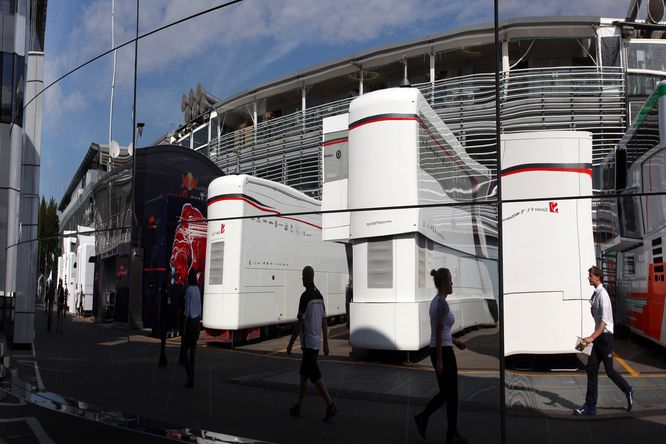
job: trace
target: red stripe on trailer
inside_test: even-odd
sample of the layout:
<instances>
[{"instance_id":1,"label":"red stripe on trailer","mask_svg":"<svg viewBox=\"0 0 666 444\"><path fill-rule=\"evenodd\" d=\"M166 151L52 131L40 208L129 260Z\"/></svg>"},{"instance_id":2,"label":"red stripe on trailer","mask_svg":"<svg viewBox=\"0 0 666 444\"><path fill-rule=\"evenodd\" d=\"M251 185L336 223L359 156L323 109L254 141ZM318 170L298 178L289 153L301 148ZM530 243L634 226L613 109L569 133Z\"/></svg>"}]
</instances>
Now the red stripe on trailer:
<instances>
[{"instance_id":1,"label":"red stripe on trailer","mask_svg":"<svg viewBox=\"0 0 666 444\"><path fill-rule=\"evenodd\" d=\"M287 216L283 216L278 211L270 209L265 208L245 198L241 197L222 197L216 198L208 202L208 207L215 203L223 201L243 201L253 206L261 211L277 215L277 217L290 220L308 225L321 230L321 226L299 219Z\"/></svg>"},{"instance_id":2,"label":"red stripe on trailer","mask_svg":"<svg viewBox=\"0 0 666 444\"><path fill-rule=\"evenodd\" d=\"M326 147L342 143L344 143L348 142L348 139L346 138L342 139L338 139L323 143L322 147Z\"/></svg>"},{"instance_id":3,"label":"red stripe on trailer","mask_svg":"<svg viewBox=\"0 0 666 444\"><path fill-rule=\"evenodd\" d=\"M353 125L349 126L349 130L351 130L367 124L379 122L384 121L406 121L410 120L414 121L418 119L415 117L382 117L384 118L371 119L373 120L362 121L356 124L351 124Z\"/></svg>"},{"instance_id":4,"label":"red stripe on trailer","mask_svg":"<svg viewBox=\"0 0 666 444\"><path fill-rule=\"evenodd\" d=\"M503 177L519 173L539 171L552 172L569 172L582 174L586 174L592 176L592 170L583 168L566 168L554 167L550 168L546 167L531 167L529 168L519 169L500 174Z\"/></svg>"}]
</instances>

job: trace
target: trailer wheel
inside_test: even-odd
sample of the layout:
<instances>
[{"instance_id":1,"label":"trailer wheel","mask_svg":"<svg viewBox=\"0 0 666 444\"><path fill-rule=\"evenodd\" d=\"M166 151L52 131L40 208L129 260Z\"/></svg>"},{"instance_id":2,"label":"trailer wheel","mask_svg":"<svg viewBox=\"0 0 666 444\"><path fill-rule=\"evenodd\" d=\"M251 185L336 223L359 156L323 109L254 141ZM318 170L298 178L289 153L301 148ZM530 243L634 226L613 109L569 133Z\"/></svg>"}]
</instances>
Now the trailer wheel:
<instances>
[{"instance_id":1,"label":"trailer wheel","mask_svg":"<svg viewBox=\"0 0 666 444\"><path fill-rule=\"evenodd\" d=\"M263 329L262 337L267 339L269 338L273 338L277 337L278 333L278 326L276 325L268 325L270 326L265 326Z\"/></svg>"}]
</instances>

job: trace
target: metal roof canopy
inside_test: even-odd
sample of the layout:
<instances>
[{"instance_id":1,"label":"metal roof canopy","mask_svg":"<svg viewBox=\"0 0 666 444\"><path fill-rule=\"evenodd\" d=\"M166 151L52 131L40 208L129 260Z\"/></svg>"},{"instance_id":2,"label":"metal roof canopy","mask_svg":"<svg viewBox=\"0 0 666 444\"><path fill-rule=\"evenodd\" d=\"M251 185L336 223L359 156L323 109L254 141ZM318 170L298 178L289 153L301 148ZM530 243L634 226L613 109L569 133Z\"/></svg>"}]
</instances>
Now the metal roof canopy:
<instances>
[{"instance_id":1,"label":"metal roof canopy","mask_svg":"<svg viewBox=\"0 0 666 444\"><path fill-rule=\"evenodd\" d=\"M72 194L76 188L76 187L87 171L93 169L94 161L97 160L97 165L107 165L110 159L109 152L109 148L108 144L103 144L91 143L91 144L80 164L68 187L62 197L57 209L61 212L65 210L70 203ZM126 156L114 159L114 164L121 164L126 162L132 157Z\"/></svg>"},{"instance_id":2,"label":"metal roof canopy","mask_svg":"<svg viewBox=\"0 0 666 444\"><path fill-rule=\"evenodd\" d=\"M493 26L489 24L469 26L397 44L387 45L314 66L276 80L264 83L222 100L213 107L220 113L244 105L253 101L296 89L303 86L341 76L393 62L403 56L411 57L427 53L458 49L463 47L490 44L494 42ZM506 20L500 24L500 40L507 40L542 38L548 37L553 38L567 37L572 38L585 38L596 37L595 27L600 26L602 22L601 17L541 17L539 18L521 18ZM558 34L552 34L556 29Z\"/></svg>"}]
</instances>

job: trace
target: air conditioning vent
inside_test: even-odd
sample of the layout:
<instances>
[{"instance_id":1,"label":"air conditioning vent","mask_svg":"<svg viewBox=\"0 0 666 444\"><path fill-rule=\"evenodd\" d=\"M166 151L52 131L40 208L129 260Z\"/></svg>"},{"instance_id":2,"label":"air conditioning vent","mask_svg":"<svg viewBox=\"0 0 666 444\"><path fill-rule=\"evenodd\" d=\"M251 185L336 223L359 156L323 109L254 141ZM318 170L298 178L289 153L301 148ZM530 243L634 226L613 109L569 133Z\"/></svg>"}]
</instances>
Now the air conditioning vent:
<instances>
[{"instance_id":1,"label":"air conditioning vent","mask_svg":"<svg viewBox=\"0 0 666 444\"><path fill-rule=\"evenodd\" d=\"M223 272L224 250L224 241L220 241L211 243L210 254L209 281L209 285L223 285Z\"/></svg>"},{"instance_id":2,"label":"air conditioning vent","mask_svg":"<svg viewBox=\"0 0 666 444\"><path fill-rule=\"evenodd\" d=\"M387 239L389 240L371 241L368 242L367 264L367 274L368 288L392 288L393 280L393 256L392 252L393 248L393 239Z\"/></svg>"}]
</instances>

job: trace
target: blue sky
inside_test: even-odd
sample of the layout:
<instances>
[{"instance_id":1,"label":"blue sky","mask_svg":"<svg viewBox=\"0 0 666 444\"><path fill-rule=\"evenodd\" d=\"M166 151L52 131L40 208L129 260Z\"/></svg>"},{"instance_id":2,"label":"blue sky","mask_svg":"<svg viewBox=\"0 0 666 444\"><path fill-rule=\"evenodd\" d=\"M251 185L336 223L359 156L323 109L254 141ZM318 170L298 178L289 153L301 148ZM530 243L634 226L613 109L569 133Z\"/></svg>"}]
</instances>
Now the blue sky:
<instances>
[{"instance_id":1,"label":"blue sky","mask_svg":"<svg viewBox=\"0 0 666 444\"><path fill-rule=\"evenodd\" d=\"M492 22L493 1L425 0L247 0L241 3L175 26L138 42L137 120L147 123L139 145L148 144L182 122L181 95L201 82L216 97L223 98L259 84L320 63L386 44L408 40L472 24ZM107 143L109 135L109 108L113 57L109 54L53 86L44 94L41 194L59 200L91 142ZM111 48L111 0L54 0L48 4L45 56L45 75L47 84L80 64ZM605 0L538 2L523 0L500 0L500 19L520 16L581 15L624 17L629 0ZM113 121L113 138L124 146L131 141L134 64L134 45L129 45L117 52ZM142 0L139 15L140 34L224 2L196 0ZM115 39L117 45L133 38L136 26L136 0L116 0Z\"/></svg>"}]
</instances>

